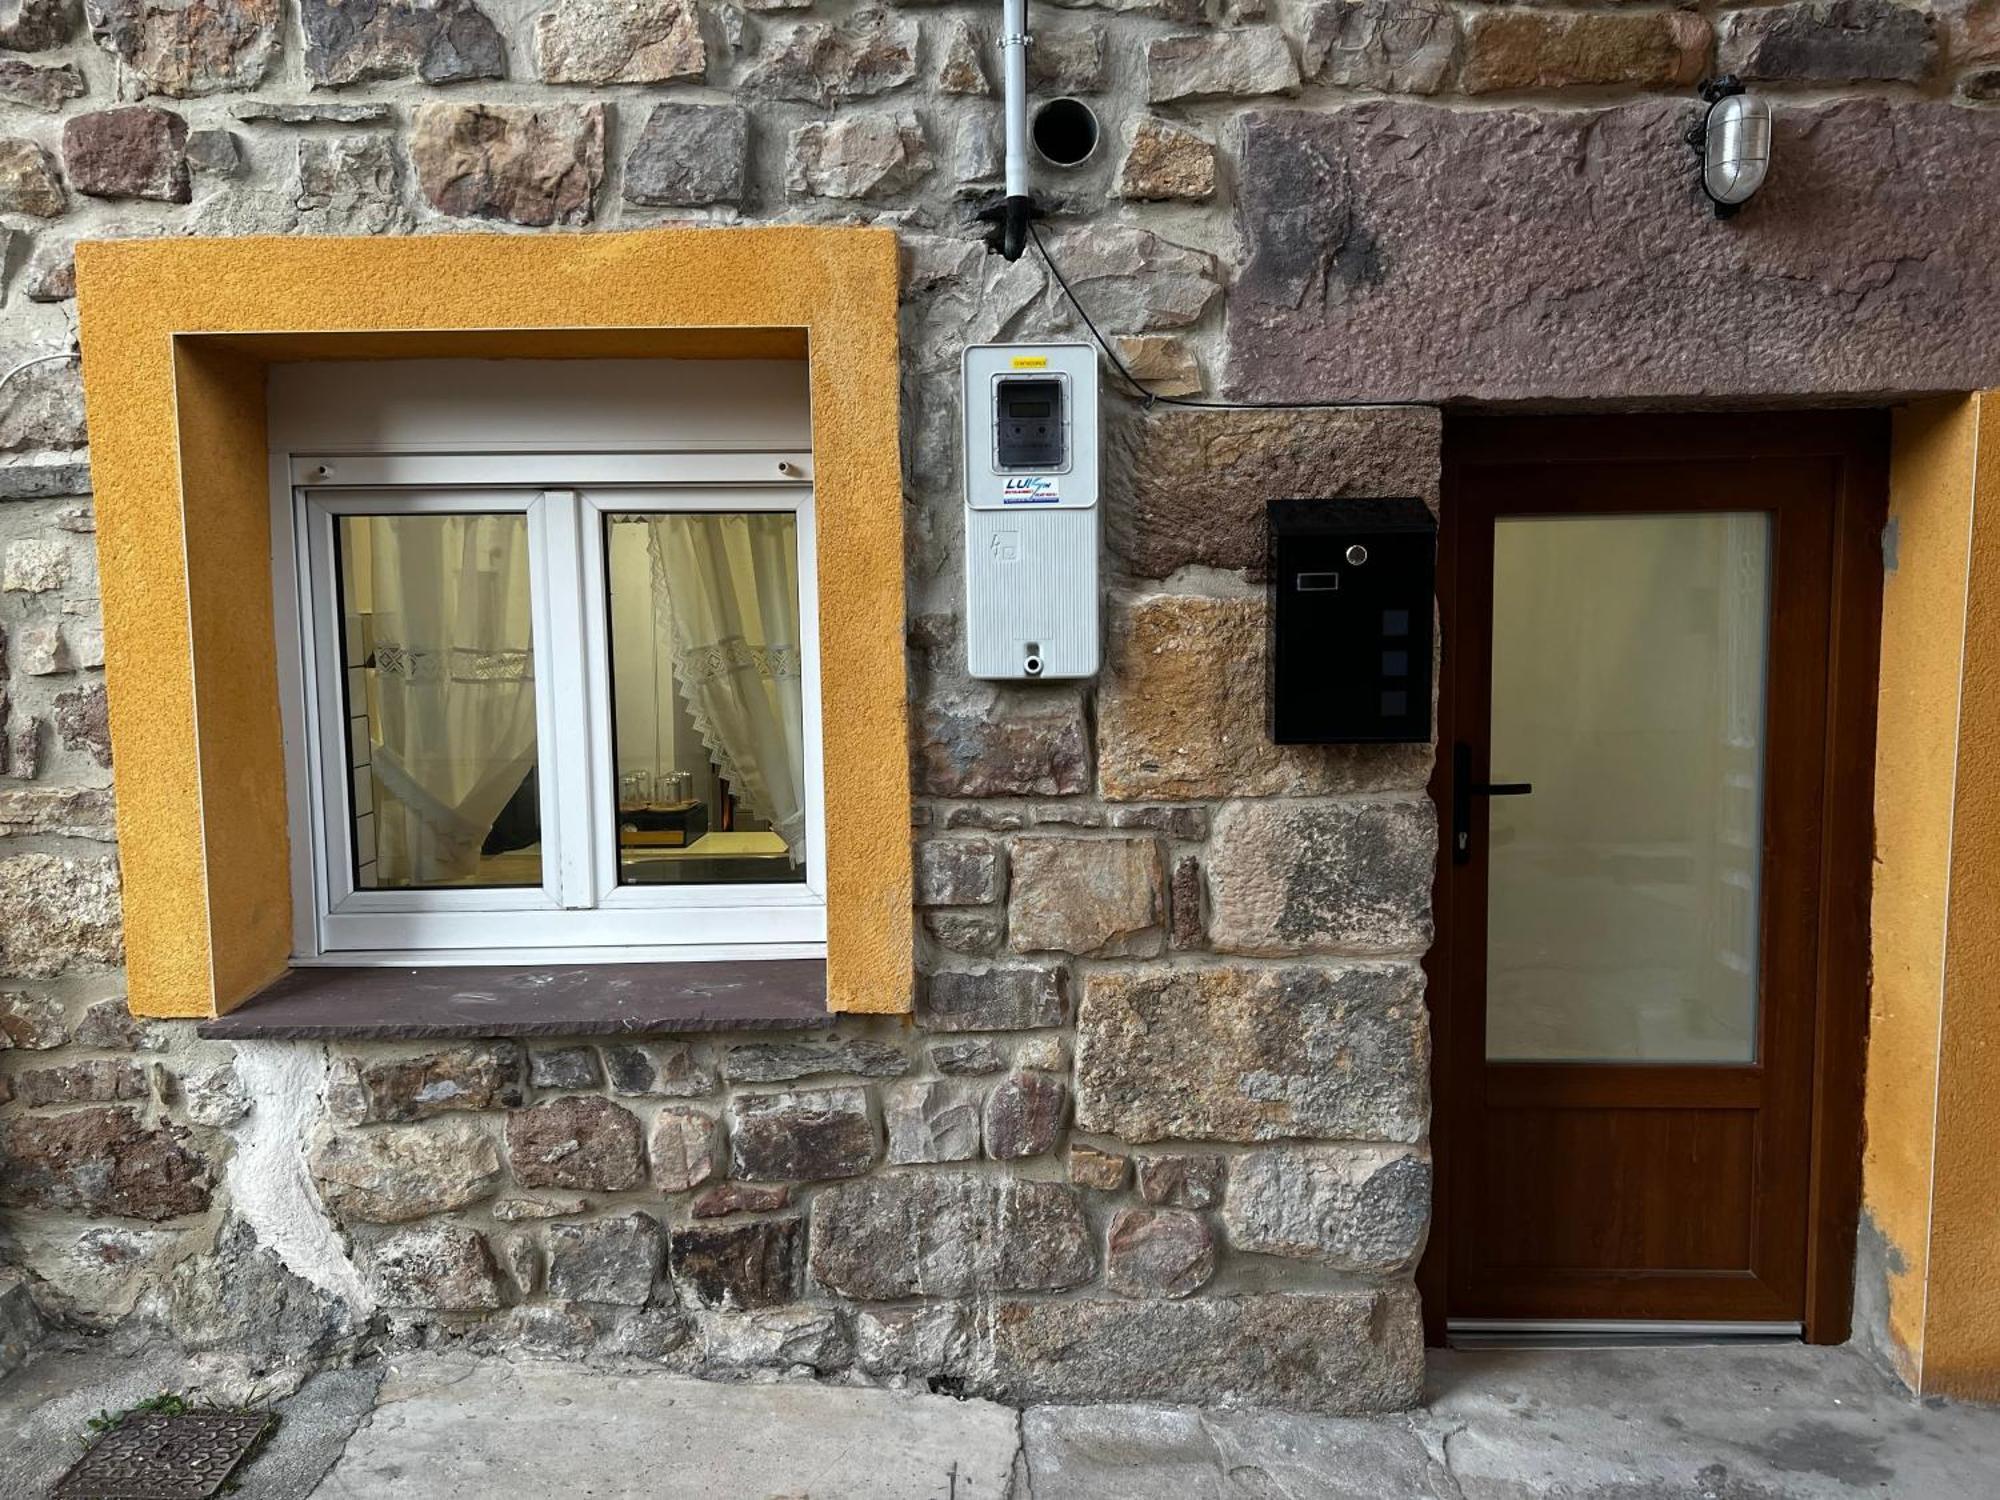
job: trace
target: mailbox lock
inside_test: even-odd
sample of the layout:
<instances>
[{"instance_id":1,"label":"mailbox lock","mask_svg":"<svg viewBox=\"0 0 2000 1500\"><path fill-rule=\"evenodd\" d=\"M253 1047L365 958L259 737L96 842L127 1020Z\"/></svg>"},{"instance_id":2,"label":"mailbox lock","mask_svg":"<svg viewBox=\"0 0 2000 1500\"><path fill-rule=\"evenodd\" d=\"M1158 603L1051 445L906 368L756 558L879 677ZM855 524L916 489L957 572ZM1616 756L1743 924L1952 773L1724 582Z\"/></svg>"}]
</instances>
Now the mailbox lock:
<instances>
[{"instance_id":1,"label":"mailbox lock","mask_svg":"<svg viewBox=\"0 0 2000 1500\"><path fill-rule=\"evenodd\" d=\"M1366 547L1358 542L1349 546L1345 552L1345 559L1351 566L1360 566L1366 563L1369 555Z\"/></svg>"}]
</instances>

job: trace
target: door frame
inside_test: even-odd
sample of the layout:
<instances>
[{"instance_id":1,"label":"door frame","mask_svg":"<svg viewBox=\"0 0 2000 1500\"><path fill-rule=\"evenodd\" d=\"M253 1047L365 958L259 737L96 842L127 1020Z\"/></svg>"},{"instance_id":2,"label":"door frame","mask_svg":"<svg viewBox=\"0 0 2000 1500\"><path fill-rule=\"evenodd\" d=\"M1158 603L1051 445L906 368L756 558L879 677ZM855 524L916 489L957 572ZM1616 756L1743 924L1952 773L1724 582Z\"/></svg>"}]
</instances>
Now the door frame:
<instances>
[{"instance_id":1,"label":"door frame","mask_svg":"<svg viewBox=\"0 0 2000 1500\"><path fill-rule=\"evenodd\" d=\"M1437 588L1441 649L1437 744L1453 744L1460 714L1453 688L1460 536L1454 520L1467 466L1819 457L1837 464L1828 645L1827 712L1815 989L1804 1337L1808 1343L1841 1343L1849 1337L1855 1240L1860 1208L1864 1048L1867 1022L1874 763L1889 443L1888 412L1866 408L1845 411L1583 416L1445 414ZM1424 963L1433 1036L1433 1209L1428 1248L1418 1271L1427 1342L1445 1342L1451 1214L1452 1127L1453 866L1442 848L1433 888L1436 937ZM1445 828L1452 803L1452 755L1439 751L1429 786Z\"/></svg>"}]
</instances>

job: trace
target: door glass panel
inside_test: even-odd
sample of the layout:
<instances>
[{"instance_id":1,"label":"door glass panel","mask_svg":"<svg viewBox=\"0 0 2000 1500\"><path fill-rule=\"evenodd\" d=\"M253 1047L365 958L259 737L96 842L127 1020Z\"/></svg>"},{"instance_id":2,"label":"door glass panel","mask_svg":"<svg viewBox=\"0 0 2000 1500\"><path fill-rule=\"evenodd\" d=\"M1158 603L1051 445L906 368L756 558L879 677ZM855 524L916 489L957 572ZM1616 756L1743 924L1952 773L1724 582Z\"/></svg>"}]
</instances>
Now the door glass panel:
<instances>
[{"instance_id":1,"label":"door glass panel","mask_svg":"<svg viewBox=\"0 0 2000 1500\"><path fill-rule=\"evenodd\" d=\"M1490 800L1486 1055L1491 1059L1669 1063L1750 1063L1756 1054L1760 863L1771 544L1769 515L1752 512L1499 519L1495 534L1490 780L1532 783L1532 794Z\"/></svg>"},{"instance_id":2,"label":"door glass panel","mask_svg":"<svg viewBox=\"0 0 2000 1500\"><path fill-rule=\"evenodd\" d=\"M790 511L609 515L606 530L620 881L624 884L793 883L806 877L805 737L803 715L797 519Z\"/></svg>"},{"instance_id":3,"label":"door glass panel","mask_svg":"<svg viewBox=\"0 0 2000 1500\"><path fill-rule=\"evenodd\" d=\"M541 886L542 872L528 539L524 515L346 515L336 520L344 700L347 719L355 886L362 890L468 886Z\"/></svg>"}]
</instances>

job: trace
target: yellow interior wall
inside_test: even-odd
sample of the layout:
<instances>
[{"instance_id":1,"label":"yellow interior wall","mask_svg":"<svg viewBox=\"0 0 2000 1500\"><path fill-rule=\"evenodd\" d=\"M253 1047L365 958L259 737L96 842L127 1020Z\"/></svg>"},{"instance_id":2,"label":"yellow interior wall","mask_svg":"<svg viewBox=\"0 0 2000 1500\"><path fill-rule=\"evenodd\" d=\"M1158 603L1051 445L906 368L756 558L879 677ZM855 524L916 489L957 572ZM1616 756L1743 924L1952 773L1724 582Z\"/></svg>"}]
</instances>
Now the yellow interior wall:
<instances>
[{"instance_id":1,"label":"yellow interior wall","mask_svg":"<svg viewBox=\"0 0 2000 1500\"><path fill-rule=\"evenodd\" d=\"M1993 1399L2000 1396L2000 1202L1994 1190L1993 1142L2000 1139L2000 876L2000 585L2000 443L1980 441L2000 419L2000 397L1987 395L1921 403L1897 413L1890 484L1899 566L1885 578L1876 783L1876 860L1872 917L1871 1021L1866 1088L1865 1210L1888 1249L1887 1330L1891 1353L1913 1389Z\"/></svg>"},{"instance_id":2,"label":"yellow interior wall","mask_svg":"<svg viewBox=\"0 0 2000 1500\"><path fill-rule=\"evenodd\" d=\"M391 239L231 238L84 243L78 250L78 301L101 545L107 662L133 1010L149 1016L202 1016L231 1008L282 967L289 947L282 749L274 676L262 366L276 360L354 357L757 357L809 349L820 584L827 814L829 1007L838 1011L908 1011L913 969L898 380L898 254L891 230L790 226L538 237L466 235Z\"/></svg>"}]
</instances>

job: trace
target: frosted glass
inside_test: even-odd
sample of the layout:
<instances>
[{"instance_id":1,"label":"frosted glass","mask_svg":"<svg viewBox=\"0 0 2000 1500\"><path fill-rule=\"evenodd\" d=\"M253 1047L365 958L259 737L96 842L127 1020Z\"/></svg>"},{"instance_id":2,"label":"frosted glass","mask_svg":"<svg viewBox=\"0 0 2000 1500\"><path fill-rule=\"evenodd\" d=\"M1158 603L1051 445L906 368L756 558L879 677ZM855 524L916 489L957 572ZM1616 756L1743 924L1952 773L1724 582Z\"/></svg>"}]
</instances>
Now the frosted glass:
<instances>
[{"instance_id":1,"label":"frosted glass","mask_svg":"<svg viewBox=\"0 0 2000 1500\"><path fill-rule=\"evenodd\" d=\"M1486 1055L1492 1060L1744 1064L1756 1058L1761 826L1769 599L1770 518L1761 512L1501 519L1495 532L1491 781L1533 783L1532 795L1490 800Z\"/></svg>"}]
</instances>

